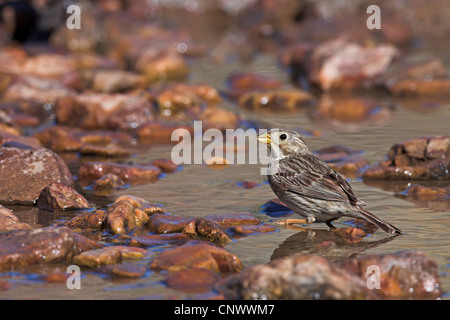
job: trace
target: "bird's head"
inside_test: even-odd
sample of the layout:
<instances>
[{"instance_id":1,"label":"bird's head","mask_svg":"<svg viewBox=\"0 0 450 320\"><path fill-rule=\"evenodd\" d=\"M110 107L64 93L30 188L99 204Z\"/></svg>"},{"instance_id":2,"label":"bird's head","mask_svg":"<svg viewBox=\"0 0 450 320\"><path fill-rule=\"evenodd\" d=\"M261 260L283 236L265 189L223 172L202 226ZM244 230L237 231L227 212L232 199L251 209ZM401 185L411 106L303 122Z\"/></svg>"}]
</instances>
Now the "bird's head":
<instances>
[{"instance_id":1,"label":"bird's head","mask_svg":"<svg viewBox=\"0 0 450 320\"><path fill-rule=\"evenodd\" d=\"M288 130L280 129L275 128L270 130L265 133L257 137L259 142L267 144L269 149L271 152L272 158L279 159L293 155L303 154L309 152L308 148L305 143L301 136L297 132Z\"/></svg>"}]
</instances>

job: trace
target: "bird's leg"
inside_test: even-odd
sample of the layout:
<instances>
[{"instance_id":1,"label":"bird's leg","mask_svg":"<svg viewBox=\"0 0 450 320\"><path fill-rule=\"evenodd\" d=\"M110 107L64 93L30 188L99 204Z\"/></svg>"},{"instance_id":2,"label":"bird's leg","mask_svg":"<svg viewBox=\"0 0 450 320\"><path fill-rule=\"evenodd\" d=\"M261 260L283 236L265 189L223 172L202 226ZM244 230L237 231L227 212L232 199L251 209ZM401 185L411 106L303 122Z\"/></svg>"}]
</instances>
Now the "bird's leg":
<instances>
[{"instance_id":1,"label":"bird's leg","mask_svg":"<svg viewBox=\"0 0 450 320\"><path fill-rule=\"evenodd\" d=\"M287 219L275 222L278 224L284 225L301 224L310 224L316 221L314 217L308 217L305 219Z\"/></svg>"},{"instance_id":2,"label":"bird's leg","mask_svg":"<svg viewBox=\"0 0 450 320\"><path fill-rule=\"evenodd\" d=\"M326 221L326 225L332 230L336 229L336 227L332 225L331 221Z\"/></svg>"}]
</instances>

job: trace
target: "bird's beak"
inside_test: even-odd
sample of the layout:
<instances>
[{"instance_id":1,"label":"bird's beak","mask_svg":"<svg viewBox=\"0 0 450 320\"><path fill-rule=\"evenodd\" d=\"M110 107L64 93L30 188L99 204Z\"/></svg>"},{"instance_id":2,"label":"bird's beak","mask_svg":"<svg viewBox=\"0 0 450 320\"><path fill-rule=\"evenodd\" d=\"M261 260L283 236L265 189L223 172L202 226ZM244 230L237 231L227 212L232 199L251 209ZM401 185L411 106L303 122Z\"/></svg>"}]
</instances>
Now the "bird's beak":
<instances>
[{"instance_id":1,"label":"bird's beak","mask_svg":"<svg viewBox=\"0 0 450 320\"><path fill-rule=\"evenodd\" d=\"M258 139L258 141L262 143L271 144L272 140L271 139L271 135L267 133L265 133L260 135L259 135L257 139Z\"/></svg>"}]
</instances>

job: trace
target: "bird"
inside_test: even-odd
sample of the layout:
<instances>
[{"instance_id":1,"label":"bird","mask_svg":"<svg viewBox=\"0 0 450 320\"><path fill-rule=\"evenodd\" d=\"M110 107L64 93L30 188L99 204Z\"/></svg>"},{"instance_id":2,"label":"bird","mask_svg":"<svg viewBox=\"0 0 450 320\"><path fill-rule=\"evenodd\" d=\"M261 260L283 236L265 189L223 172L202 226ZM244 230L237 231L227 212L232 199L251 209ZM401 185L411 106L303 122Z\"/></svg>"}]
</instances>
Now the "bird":
<instances>
[{"instance_id":1,"label":"bird","mask_svg":"<svg viewBox=\"0 0 450 320\"><path fill-rule=\"evenodd\" d=\"M344 216L366 220L375 225L385 232L392 234L402 234L402 231L398 228L363 208L367 204L358 198L350 184L341 175L331 168L327 164L312 153L299 133L293 131L274 128L258 136L258 141L266 145L271 153L267 174L269 185L278 198L289 208L304 218L304 223L325 222L330 228L334 228L331 222Z\"/></svg>"}]
</instances>

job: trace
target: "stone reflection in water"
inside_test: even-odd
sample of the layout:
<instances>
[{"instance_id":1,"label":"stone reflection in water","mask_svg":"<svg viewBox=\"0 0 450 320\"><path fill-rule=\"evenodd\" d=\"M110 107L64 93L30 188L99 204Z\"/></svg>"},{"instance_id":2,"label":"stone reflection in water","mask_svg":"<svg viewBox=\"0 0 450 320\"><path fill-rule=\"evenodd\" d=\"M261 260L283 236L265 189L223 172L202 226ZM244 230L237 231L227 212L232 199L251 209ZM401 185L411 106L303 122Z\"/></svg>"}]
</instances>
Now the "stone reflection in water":
<instances>
[{"instance_id":1,"label":"stone reflection in water","mask_svg":"<svg viewBox=\"0 0 450 320\"><path fill-rule=\"evenodd\" d=\"M273 251L270 261L280 258L289 256L297 253L306 254L317 254L326 258L330 261L336 263L340 262L348 258L355 257L369 249L374 248L391 241L398 236L385 237L381 239L369 241L366 237L361 241L352 241L348 237L342 236L342 233L335 231L339 229L331 230L319 230L305 229L289 237Z\"/></svg>"}]
</instances>

